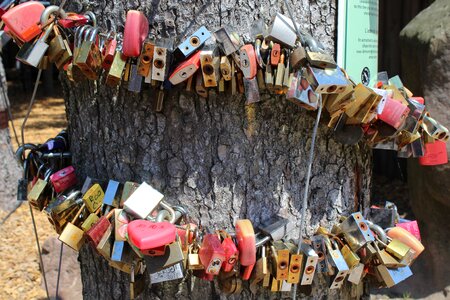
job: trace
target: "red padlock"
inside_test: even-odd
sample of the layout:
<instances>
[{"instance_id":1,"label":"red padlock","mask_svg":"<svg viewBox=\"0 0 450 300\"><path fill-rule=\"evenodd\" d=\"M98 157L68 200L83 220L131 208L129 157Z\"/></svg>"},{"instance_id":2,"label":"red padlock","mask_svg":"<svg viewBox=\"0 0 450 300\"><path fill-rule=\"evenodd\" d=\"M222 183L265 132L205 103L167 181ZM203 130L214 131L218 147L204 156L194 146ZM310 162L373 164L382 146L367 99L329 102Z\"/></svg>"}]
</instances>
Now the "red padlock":
<instances>
[{"instance_id":1,"label":"red padlock","mask_svg":"<svg viewBox=\"0 0 450 300\"><path fill-rule=\"evenodd\" d=\"M102 50L102 65L103 69L108 70L110 69L116 53L117 43L116 36L114 32L114 36L111 40L108 36L107 42Z\"/></svg>"},{"instance_id":2,"label":"red padlock","mask_svg":"<svg viewBox=\"0 0 450 300\"><path fill-rule=\"evenodd\" d=\"M112 209L106 216L102 216L85 234L87 239L93 248L96 249L100 241L111 224L109 220L113 214L114 216L115 209Z\"/></svg>"},{"instance_id":3,"label":"red padlock","mask_svg":"<svg viewBox=\"0 0 450 300\"><path fill-rule=\"evenodd\" d=\"M223 239L222 244L223 247L225 251L225 259L222 265L222 268L224 272L230 272L234 269L235 264L239 257L239 251L236 246L231 237L228 236Z\"/></svg>"},{"instance_id":4,"label":"red padlock","mask_svg":"<svg viewBox=\"0 0 450 300\"><path fill-rule=\"evenodd\" d=\"M43 12L45 8L40 2L36 1L30 1L18 5L14 7L5 13L2 17L2 19L12 33L18 38L22 41L28 42L39 35L42 31L39 25L40 19Z\"/></svg>"},{"instance_id":5,"label":"red padlock","mask_svg":"<svg viewBox=\"0 0 450 300\"><path fill-rule=\"evenodd\" d=\"M378 115L378 119L379 119L388 124L398 130L404 122L410 111L407 105L404 104L399 101L393 99L388 97L385 103L384 109L383 109L382 113Z\"/></svg>"},{"instance_id":6,"label":"red padlock","mask_svg":"<svg viewBox=\"0 0 450 300\"><path fill-rule=\"evenodd\" d=\"M254 230L253 226L250 220L246 219L242 220L238 220L235 225L237 244L238 242L239 256L239 260L242 266L245 266L242 279L247 280L250 278L251 272L256 262L256 242Z\"/></svg>"},{"instance_id":7,"label":"red padlock","mask_svg":"<svg viewBox=\"0 0 450 300\"><path fill-rule=\"evenodd\" d=\"M143 13L139 11L134 10L130 10L127 14L125 25L123 40L123 54L128 57L139 57L142 45L148 34L149 30L149 26L147 17Z\"/></svg>"},{"instance_id":8,"label":"red padlock","mask_svg":"<svg viewBox=\"0 0 450 300\"><path fill-rule=\"evenodd\" d=\"M242 46L240 50L241 69L244 75L244 77L248 79L252 79L256 76L257 72L257 65L256 54L253 45L249 44L245 44L247 45Z\"/></svg>"},{"instance_id":9,"label":"red padlock","mask_svg":"<svg viewBox=\"0 0 450 300\"><path fill-rule=\"evenodd\" d=\"M65 28L72 28L82 26L87 24L89 20L87 16L74 13L67 13L67 17L63 19L59 19L58 21L59 25L60 25Z\"/></svg>"},{"instance_id":10,"label":"red padlock","mask_svg":"<svg viewBox=\"0 0 450 300\"><path fill-rule=\"evenodd\" d=\"M174 242L176 238L176 229L175 225L168 222L153 222L145 220L134 220L127 225L127 232L129 241L139 249L142 253L142 254L151 256L164 255L166 245Z\"/></svg>"},{"instance_id":11,"label":"red padlock","mask_svg":"<svg viewBox=\"0 0 450 300\"><path fill-rule=\"evenodd\" d=\"M77 180L74 167L73 166L69 166L57 172L50 176L50 180L53 186L56 193L60 193L66 190L67 190L77 184Z\"/></svg>"},{"instance_id":12,"label":"red padlock","mask_svg":"<svg viewBox=\"0 0 450 300\"><path fill-rule=\"evenodd\" d=\"M280 44L276 43L274 43L272 49L271 48L271 53L270 62L273 67L277 67L279 63L280 59L281 52L281 48Z\"/></svg>"},{"instance_id":13,"label":"red padlock","mask_svg":"<svg viewBox=\"0 0 450 300\"><path fill-rule=\"evenodd\" d=\"M188 59L180 64L173 72L169 77L169 81L174 85L176 85L186 80L190 77L194 75L196 71L200 68L201 61L200 60L200 51L198 51Z\"/></svg>"},{"instance_id":14,"label":"red padlock","mask_svg":"<svg viewBox=\"0 0 450 300\"><path fill-rule=\"evenodd\" d=\"M433 143L426 143L425 146L425 154L423 157L419 157L419 164L423 166L434 166L438 165L447 164L448 162L448 157L446 143L442 141L437 140Z\"/></svg>"},{"instance_id":15,"label":"red padlock","mask_svg":"<svg viewBox=\"0 0 450 300\"><path fill-rule=\"evenodd\" d=\"M417 221L410 221L408 222L397 223L396 226L396 227L400 227L408 231L420 241L421 241L421 237L419 227Z\"/></svg>"},{"instance_id":16,"label":"red padlock","mask_svg":"<svg viewBox=\"0 0 450 300\"><path fill-rule=\"evenodd\" d=\"M218 236L214 234L207 234L203 239L203 241L199 253L200 260L202 264L205 268L205 273L212 275L218 275L220 271L222 264L225 259L225 251Z\"/></svg>"}]
</instances>

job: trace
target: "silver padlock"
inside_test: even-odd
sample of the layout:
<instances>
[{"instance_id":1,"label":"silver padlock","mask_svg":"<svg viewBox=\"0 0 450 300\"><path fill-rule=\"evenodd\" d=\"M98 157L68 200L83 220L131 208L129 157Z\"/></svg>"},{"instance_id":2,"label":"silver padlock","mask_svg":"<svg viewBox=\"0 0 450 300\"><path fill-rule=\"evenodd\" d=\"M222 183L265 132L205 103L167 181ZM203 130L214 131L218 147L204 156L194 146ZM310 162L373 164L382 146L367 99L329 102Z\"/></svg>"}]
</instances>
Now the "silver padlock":
<instances>
[{"instance_id":1,"label":"silver padlock","mask_svg":"<svg viewBox=\"0 0 450 300\"><path fill-rule=\"evenodd\" d=\"M159 192L147 183L143 182L134 192L124 203L124 210L128 213L137 218L144 219L148 217L151 213L151 212L157 208L164 196Z\"/></svg>"},{"instance_id":2,"label":"silver padlock","mask_svg":"<svg viewBox=\"0 0 450 300\"><path fill-rule=\"evenodd\" d=\"M279 13L274 17L274 18L268 31L267 39L278 43L287 48L295 48L297 37L295 30L294 25L291 19ZM299 26L296 27L299 28Z\"/></svg>"},{"instance_id":3,"label":"silver padlock","mask_svg":"<svg viewBox=\"0 0 450 300\"><path fill-rule=\"evenodd\" d=\"M344 281L350 270L341 252L338 248L336 243L327 238L326 239L326 245L328 252L327 256L329 260L336 269L336 274L332 277L332 281L329 289L337 289L341 288Z\"/></svg>"},{"instance_id":4,"label":"silver padlock","mask_svg":"<svg viewBox=\"0 0 450 300\"><path fill-rule=\"evenodd\" d=\"M301 251L305 257L304 262L303 273L300 284L303 285L311 285L316 271L319 258L317 253L316 252L310 245L303 243L301 245Z\"/></svg>"},{"instance_id":5,"label":"silver padlock","mask_svg":"<svg viewBox=\"0 0 450 300\"><path fill-rule=\"evenodd\" d=\"M341 229L344 234L344 237L350 247L353 251L357 251L368 243L374 241L375 239L365 219L360 212L352 214L345 220L340 224Z\"/></svg>"},{"instance_id":6,"label":"silver padlock","mask_svg":"<svg viewBox=\"0 0 450 300\"><path fill-rule=\"evenodd\" d=\"M154 284L164 282L171 281L184 278L183 267L181 262L170 267L161 270L161 271L154 273L150 274L151 283Z\"/></svg>"}]
</instances>

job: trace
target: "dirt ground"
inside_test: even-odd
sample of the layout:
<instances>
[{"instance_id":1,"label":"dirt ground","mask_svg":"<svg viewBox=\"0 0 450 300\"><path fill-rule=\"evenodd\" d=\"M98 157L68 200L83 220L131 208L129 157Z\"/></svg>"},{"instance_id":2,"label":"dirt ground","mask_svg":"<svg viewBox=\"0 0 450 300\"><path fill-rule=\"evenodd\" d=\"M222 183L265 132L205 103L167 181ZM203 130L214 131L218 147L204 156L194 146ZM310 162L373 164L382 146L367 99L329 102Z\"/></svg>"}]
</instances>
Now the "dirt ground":
<instances>
[{"instance_id":1,"label":"dirt ground","mask_svg":"<svg viewBox=\"0 0 450 300\"><path fill-rule=\"evenodd\" d=\"M46 298L45 290L41 288L41 278L39 264L32 223L28 204L24 203L5 220L9 212L0 209L0 275L0 299L42 299ZM60 98L46 98L39 93L26 127L25 134L26 142L40 143L44 142L50 137L54 136L62 129L66 127L64 100ZM20 125L24 119L32 91L25 91L19 87L9 86L9 95L12 107L12 112L17 133L20 142ZM39 212L34 212L41 244L51 236L57 237L44 214ZM14 149L18 148L11 126L10 131Z\"/></svg>"}]
</instances>

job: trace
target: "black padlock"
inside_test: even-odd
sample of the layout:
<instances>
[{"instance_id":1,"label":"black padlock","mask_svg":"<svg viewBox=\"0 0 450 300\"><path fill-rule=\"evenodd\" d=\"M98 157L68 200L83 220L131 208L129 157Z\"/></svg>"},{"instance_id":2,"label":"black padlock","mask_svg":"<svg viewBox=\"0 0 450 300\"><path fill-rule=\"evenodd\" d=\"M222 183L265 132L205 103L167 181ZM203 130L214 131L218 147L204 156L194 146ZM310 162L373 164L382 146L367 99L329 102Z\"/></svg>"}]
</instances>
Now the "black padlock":
<instances>
[{"instance_id":1,"label":"black padlock","mask_svg":"<svg viewBox=\"0 0 450 300\"><path fill-rule=\"evenodd\" d=\"M23 177L18 180L17 195L17 201L27 201L28 191L28 182L29 174L30 156L28 156L25 160L23 166L24 170L23 173Z\"/></svg>"}]
</instances>

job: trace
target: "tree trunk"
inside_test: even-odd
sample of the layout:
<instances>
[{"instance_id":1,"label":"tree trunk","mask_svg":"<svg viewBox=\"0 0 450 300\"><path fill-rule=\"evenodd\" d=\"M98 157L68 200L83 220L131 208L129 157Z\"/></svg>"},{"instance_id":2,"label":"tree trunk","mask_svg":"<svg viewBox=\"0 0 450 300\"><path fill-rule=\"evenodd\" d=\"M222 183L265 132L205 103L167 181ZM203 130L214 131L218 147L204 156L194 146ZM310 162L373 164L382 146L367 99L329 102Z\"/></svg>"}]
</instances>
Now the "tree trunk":
<instances>
[{"instance_id":1,"label":"tree trunk","mask_svg":"<svg viewBox=\"0 0 450 300\"><path fill-rule=\"evenodd\" d=\"M236 219L247 218L256 224L278 213L296 223L299 219L314 118L280 96L262 95L262 102L246 107L242 96L223 96L211 90L208 100L175 88L166 94L163 113L155 113L151 108L157 92L148 87L138 95L121 88L117 90L104 86L104 77L95 83L69 84L67 80L63 80L74 164L81 179L87 176L104 179L146 181L162 192L170 204L180 203L187 207L191 216L210 228L227 228L231 230ZM111 26L121 32L127 9L143 9L159 37L178 37L182 40L184 34L190 34L203 24L212 32L222 25L231 25L247 37L253 21L262 18L268 23L277 11L287 14L283 1L231 1L139 1L89 1L88 8L96 12L100 26ZM352 147L339 144L332 139L326 126L320 125L315 157L312 172L311 191L306 223L308 235L312 235L319 225L330 227L341 214L346 215L369 204L371 158L369 149L362 145ZM83 280L83 294L86 299L128 299L129 277L109 267L85 245L79 255ZM325 44L329 52L334 52L336 13L336 1L303 1L290 1L298 21ZM220 294L216 285L197 279L192 290L190 277L178 285L159 284L147 289L143 298L217 298ZM349 288L332 292L326 287L324 278L320 274L315 280L312 296L316 298L329 297L342 298L350 294ZM251 294L246 288L240 298L250 298ZM290 237L297 238L297 229Z\"/></svg>"},{"instance_id":2,"label":"tree trunk","mask_svg":"<svg viewBox=\"0 0 450 300\"><path fill-rule=\"evenodd\" d=\"M8 212L15 208L19 204L16 200L17 182L17 178L21 177L20 169L15 159L10 136L9 127L4 129L0 129L0 178L3 178L0 182L0 209ZM5 111L7 112L8 99L4 98L7 93L7 85L5 72L1 58L0 61L0 78L1 82L0 93L0 112ZM5 93L4 94L2 88L3 88Z\"/></svg>"}]
</instances>

